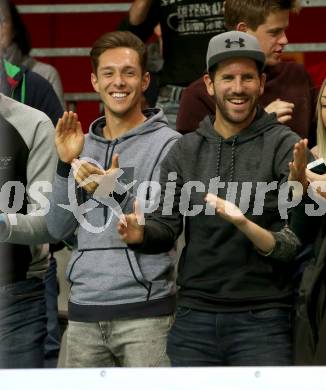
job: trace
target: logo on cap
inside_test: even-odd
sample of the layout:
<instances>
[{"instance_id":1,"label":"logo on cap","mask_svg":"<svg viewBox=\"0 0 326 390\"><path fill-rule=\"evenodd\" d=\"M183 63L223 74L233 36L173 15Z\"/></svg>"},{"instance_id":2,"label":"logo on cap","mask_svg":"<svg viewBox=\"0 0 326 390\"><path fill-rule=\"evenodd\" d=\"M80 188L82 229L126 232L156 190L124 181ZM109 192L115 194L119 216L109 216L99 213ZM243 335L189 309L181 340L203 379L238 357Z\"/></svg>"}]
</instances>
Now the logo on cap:
<instances>
[{"instance_id":1,"label":"logo on cap","mask_svg":"<svg viewBox=\"0 0 326 390\"><path fill-rule=\"evenodd\" d=\"M226 48L231 48L232 45L239 45L240 49L241 47L245 47L245 43L244 45L245 40L244 39L240 37L238 41L237 40L231 41L231 39L227 39L225 40L226 46Z\"/></svg>"}]
</instances>

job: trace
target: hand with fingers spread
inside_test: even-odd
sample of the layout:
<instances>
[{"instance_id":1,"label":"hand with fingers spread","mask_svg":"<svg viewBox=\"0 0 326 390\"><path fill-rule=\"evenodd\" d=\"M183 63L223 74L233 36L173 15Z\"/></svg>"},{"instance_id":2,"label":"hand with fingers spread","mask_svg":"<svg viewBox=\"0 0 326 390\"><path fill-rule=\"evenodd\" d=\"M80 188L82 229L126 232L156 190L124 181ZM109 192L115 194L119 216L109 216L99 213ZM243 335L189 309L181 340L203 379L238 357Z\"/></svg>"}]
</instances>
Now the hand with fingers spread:
<instances>
[{"instance_id":1,"label":"hand with fingers spread","mask_svg":"<svg viewBox=\"0 0 326 390\"><path fill-rule=\"evenodd\" d=\"M78 120L78 117L76 113L66 111L62 117L58 121L56 128L56 132L55 141L57 150L60 160L67 163L71 163L73 159L78 158L82 151L84 146L84 135L82 129L81 124Z\"/></svg>"},{"instance_id":2,"label":"hand with fingers spread","mask_svg":"<svg viewBox=\"0 0 326 390\"><path fill-rule=\"evenodd\" d=\"M80 160L74 159L71 165L72 165L74 171L73 172L75 179L81 188L90 193L94 193L95 196L102 197L106 197L113 192L116 178L115 172L119 169L119 158L118 154L113 154L112 160L111 167L106 171L95 165L84 160ZM100 183L103 182L103 178L112 178L109 184L106 179L105 183L105 188L99 188ZM100 192L97 194L96 192Z\"/></svg>"},{"instance_id":3,"label":"hand with fingers spread","mask_svg":"<svg viewBox=\"0 0 326 390\"><path fill-rule=\"evenodd\" d=\"M275 100L265 107L265 111L268 113L276 113L277 119L280 123L285 123L290 120L292 119L293 110L294 108L294 104L290 102L283 101L279 99Z\"/></svg>"},{"instance_id":4,"label":"hand with fingers spread","mask_svg":"<svg viewBox=\"0 0 326 390\"><path fill-rule=\"evenodd\" d=\"M143 216L140 207L139 202L136 200L134 203L134 212L130 214L125 215L120 220L117 226L117 230L119 234L121 239L128 244L142 244L144 237L144 225L139 223L143 220Z\"/></svg>"},{"instance_id":5,"label":"hand with fingers spread","mask_svg":"<svg viewBox=\"0 0 326 390\"><path fill-rule=\"evenodd\" d=\"M238 226L246 222L247 219L236 205L228 201L224 200L212 193L208 193L205 198L206 202L216 209L216 212L224 219L232 223L237 226Z\"/></svg>"},{"instance_id":6,"label":"hand with fingers spread","mask_svg":"<svg viewBox=\"0 0 326 390\"><path fill-rule=\"evenodd\" d=\"M309 183L306 176L307 156L307 146L308 140L304 139L298 142L294 145L293 152L293 161L289 163L289 167L290 171L288 179L290 181L297 181L301 183L303 187L304 191L306 191Z\"/></svg>"}]
</instances>

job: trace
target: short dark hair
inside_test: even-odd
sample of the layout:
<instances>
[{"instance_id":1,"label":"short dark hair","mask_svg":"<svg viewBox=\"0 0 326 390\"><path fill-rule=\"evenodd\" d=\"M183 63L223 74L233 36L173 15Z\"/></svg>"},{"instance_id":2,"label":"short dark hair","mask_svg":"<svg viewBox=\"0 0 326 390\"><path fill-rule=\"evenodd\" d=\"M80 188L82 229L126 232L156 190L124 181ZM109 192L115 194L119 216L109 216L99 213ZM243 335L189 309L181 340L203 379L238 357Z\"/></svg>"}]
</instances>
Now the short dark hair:
<instances>
[{"instance_id":1,"label":"short dark hair","mask_svg":"<svg viewBox=\"0 0 326 390\"><path fill-rule=\"evenodd\" d=\"M97 72L99 62L99 58L102 53L109 49L124 47L133 49L138 53L141 69L144 74L147 60L147 53L145 44L138 37L132 33L128 31L115 31L113 32L106 33L96 40L92 47L90 53L92 68L95 75Z\"/></svg>"},{"instance_id":2,"label":"short dark hair","mask_svg":"<svg viewBox=\"0 0 326 390\"><path fill-rule=\"evenodd\" d=\"M284 10L288 10L292 12L297 12L300 8L299 0L245 0L247 1L239 0L225 0L224 5L224 15L225 25L228 30L236 30L238 23L242 22L246 23L248 27L254 31L256 31L259 26L265 23L266 20L270 13Z\"/></svg>"}]
</instances>

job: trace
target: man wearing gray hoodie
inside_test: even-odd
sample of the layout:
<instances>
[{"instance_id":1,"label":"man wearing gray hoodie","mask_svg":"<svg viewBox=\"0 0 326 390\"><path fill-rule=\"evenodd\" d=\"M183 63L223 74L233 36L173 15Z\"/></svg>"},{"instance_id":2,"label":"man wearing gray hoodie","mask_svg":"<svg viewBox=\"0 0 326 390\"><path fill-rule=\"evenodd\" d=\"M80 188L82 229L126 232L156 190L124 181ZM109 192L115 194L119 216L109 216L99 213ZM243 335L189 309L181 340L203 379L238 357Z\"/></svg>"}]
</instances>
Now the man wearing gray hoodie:
<instances>
[{"instance_id":1,"label":"man wearing gray hoodie","mask_svg":"<svg viewBox=\"0 0 326 390\"><path fill-rule=\"evenodd\" d=\"M91 53L93 71L91 79L95 91L99 93L104 105L105 114L90 125L89 133L85 138L76 114L67 111L58 123L56 131L56 145L59 157L59 162L53 188L50 212L47 217L48 229L54 237L62 239L77 231L77 243L68 266L66 275L71 284L71 290L68 309L69 319L67 335L67 367L124 366L159 366L170 365L166 353L166 336L172 324L175 302L175 287L174 260L166 253L155 255L137 255L121 240L115 228L121 213L131 212L136 194L143 200L145 205L155 198L156 189L148 183L158 181L160 163L179 136L177 132L169 129L162 111L155 109L141 110L142 95L149 83L149 75L145 70L146 50L143 43L130 32L113 32L105 34L94 43Z\"/></svg>"}]
</instances>

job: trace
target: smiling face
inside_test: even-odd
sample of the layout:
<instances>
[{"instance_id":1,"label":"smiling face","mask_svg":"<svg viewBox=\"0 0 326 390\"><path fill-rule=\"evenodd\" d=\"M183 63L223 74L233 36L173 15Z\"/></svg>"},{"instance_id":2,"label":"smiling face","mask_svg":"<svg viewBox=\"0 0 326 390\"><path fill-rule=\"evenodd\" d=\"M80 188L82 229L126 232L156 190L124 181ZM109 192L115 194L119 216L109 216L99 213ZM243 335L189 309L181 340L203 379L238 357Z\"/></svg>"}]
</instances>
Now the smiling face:
<instances>
[{"instance_id":1,"label":"smiling face","mask_svg":"<svg viewBox=\"0 0 326 390\"><path fill-rule=\"evenodd\" d=\"M278 64L281 60L281 56L285 46L288 42L286 35L286 30L289 24L289 10L281 10L270 13L266 19L265 23L259 25L257 29L253 30L248 27L241 28L243 31L248 33L256 37L261 47L265 54L266 58L266 64L271 66Z\"/></svg>"},{"instance_id":2,"label":"smiling face","mask_svg":"<svg viewBox=\"0 0 326 390\"><path fill-rule=\"evenodd\" d=\"M96 74L92 73L91 80L94 90L99 93L104 105L106 114L121 118L129 117L141 114L141 102L142 94L148 86L149 82L149 73L142 73L138 52L132 49L125 47L117 47L119 48L108 49L99 56L98 66Z\"/></svg>"},{"instance_id":3,"label":"smiling face","mask_svg":"<svg viewBox=\"0 0 326 390\"><path fill-rule=\"evenodd\" d=\"M257 66L254 60L245 58L237 58L223 61L219 63L213 82L207 74L205 77L205 81L208 93L215 98L216 106L216 120L233 125L240 129L247 127L251 122L255 115L258 97L263 93L264 87L265 76L258 73Z\"/></svg>"}]
</instances>

